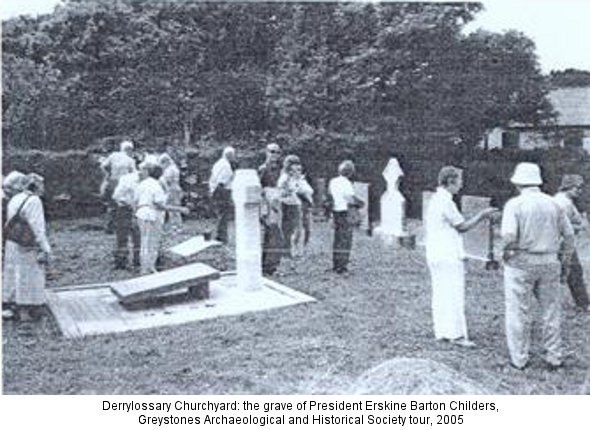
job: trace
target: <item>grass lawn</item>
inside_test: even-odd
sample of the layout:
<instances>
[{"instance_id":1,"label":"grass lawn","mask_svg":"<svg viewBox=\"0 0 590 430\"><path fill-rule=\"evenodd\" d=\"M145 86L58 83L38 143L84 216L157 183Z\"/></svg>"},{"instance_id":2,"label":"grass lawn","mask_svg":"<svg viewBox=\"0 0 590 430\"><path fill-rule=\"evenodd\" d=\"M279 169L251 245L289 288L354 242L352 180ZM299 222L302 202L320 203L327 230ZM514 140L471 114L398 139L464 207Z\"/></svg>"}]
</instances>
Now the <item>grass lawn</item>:
<instances>
[{"instance_id":1,"label":"grass lawn","mask_svg":"<svg viewBox=\"0 0 590 430\"><path fill-rule=\"evenodd\" d=\"M470 336L478 345L478 349L466 350L434 341L431 324L429 279L423 250L387 249L379 241L360 232L355 234L350 276L344 277L327 271L330 267L331 230L329 223L314 223L313 237L305 256L296 261L296 268L278 279L281 283L315 297L317 302L260 312L202 321L183 325L72 340L63 338L50 314L33 327L34 343L24 336L17 322L3 322L3 393L85 394L346 394L358 375L386 360L396 357L429 358L451 366L497 394L590 394L588 326L590 315L576 312L568 297L563 326L567 355L565 368L556 372L545 371L540 358L540 332L537 318L533 330L532 366L521 372L508 367L504 331L504 310L501 272L486 272L482 262L468 262L466 309ZM48 287L97 282L130 276L127 272L111 270L113 237L93 228L98 220L57 221L50 225L50 236L56 255L51 267ZM210 253L208 260L224 269L232 269L232 257ZM188 221L182 236L187 236L204 228L202 221ZM182 237L167 237L168 242L178 241Z\"/></svg>"}]
</instances>

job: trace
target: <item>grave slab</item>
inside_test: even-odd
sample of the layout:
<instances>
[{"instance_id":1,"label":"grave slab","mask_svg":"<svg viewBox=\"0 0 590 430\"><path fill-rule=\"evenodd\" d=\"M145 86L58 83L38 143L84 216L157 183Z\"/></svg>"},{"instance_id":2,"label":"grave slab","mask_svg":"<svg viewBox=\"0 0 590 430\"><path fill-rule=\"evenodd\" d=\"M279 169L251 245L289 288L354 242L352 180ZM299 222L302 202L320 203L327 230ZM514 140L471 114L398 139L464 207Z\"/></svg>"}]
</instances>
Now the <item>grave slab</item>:
<instances>
[{"instance_id":1,"label":"grave slab","mask_svg":"<svg viewBox=\"0 0 590 430\"><path fill-rule=\"evenodd\" d=\"M62 334L68 338L79 338L87 336L138 330L196 322L208 319L274 309L299 304L315 302L314 298L266 278L263 279L263 287L256 290L242 290L236 287L236 273L223 273L219 279L210 282L210 296L208 300L198 301L166 301L158 307L130 310L122 305L107 283L56 288L47 291L47 302L55 317Z\"/></svg>"},{"instance_id":2,"label":"grave slab","mask_svg":"<svg viewBox=\"0 0 590 430\"><path fill-rule=\"evenodd\" d=\"M111 289L122 303L130 303L183 288L197 288L201 289L211 281L220 277L219 271L209 266L202 263L191 264L160 272L110 284Z\"/></svg>"},{"instance_id":3,"label":"grave slab","mask_svg":"<svg viewBox=\"0 0 590 430\"><path fill-rule=\"evenodd\" d=\"M210 247L217 246L221 245L221 242L214 240L205 240L204 235L197 235L179 244L169 248L169 252L175 255L182 257L189 257L194 255Z\"/></svg>"}]
</instances>

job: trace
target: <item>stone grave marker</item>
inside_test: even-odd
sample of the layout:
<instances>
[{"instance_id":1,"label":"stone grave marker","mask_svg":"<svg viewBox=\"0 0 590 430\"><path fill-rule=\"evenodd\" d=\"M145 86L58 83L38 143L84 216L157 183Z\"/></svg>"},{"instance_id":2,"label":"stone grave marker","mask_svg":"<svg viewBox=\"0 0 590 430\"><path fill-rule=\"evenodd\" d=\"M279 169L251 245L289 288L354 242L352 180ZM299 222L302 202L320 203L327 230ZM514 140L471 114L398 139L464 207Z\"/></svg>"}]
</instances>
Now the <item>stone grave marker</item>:
<instances>
[{"instance_id":1,"label":"stone grave marker","mask_svg":"<svg viewBox=\"0 0 590 430\"><path fill-rule=\"evenodd\" d=\"M353 184L356 196L362 200L364 204L362 208L359 209L360 221L360 229L363 231L369 232L370 228L369 219L369 184L362 182L354 182Z\"/></svg>"},{"instance_id":2,"label":"stone grave marker","mask_svg":"<svg viewBox=\"0 0 590 430\"><path fill-rule=\"evenodd\" d=\"M205 240L204 235L197 235L181 243L170 248L169 251L173 254L182 257L189 257L194 255L208 248L213 246L217 246L222 243L214 240Z\"/></svg>"},{"instance_id":3,"label":"stone grave marker","mask_svg":"<svg viewBox=\"0 0 590 430\"><path fill-rule=\"evenodd\" d=\"M489 249L489 223L485 221L480 223L476 226L463 234L465 254L470 258L487 261ZM478 196L464 195L461 200L461 206L464 217L468 219L484 209L490 207L491 198Z\"/></svg>"},{"instance_id":4,"label":"stone grave marker","mask_svg":"<svg viewBox=\"0 0 590 430\"><path fill-rule=\"evenodd\" d=\"M408 235L405 226L405 198L398 189L400 179L404 174L396 158L391 158L383 172L383 176L387 184L387 188L380 200L380 224L375 230L376 236L380 237L387 243L392 243L396 239L405 239Z\"/></svg>"},{"instance_id":5,"label":"stone grave marker","mask_svg":"<svg viewBox=\"0 0 590 430\"><path fill-rule=\"evenodd\" d=\"M237 169L232 186L232 195L235 207L236 251L237 288L245 290L253 290L262 288L263 284L262 269L262 252L260 222L260 210L262 189L257 172L253 169Z\"/></svg>"},{"instance_id":6,"label":"stone grave marker","mask_svg":"<svg viewBox=\"0 0 590 430\"><path fill-rule=\"evenodd\" d=\"M422 220L424 221L426 217L426 214L429 202L435 193L436 192L428 190L422 192Z\"/></svg>"}]
</instances>

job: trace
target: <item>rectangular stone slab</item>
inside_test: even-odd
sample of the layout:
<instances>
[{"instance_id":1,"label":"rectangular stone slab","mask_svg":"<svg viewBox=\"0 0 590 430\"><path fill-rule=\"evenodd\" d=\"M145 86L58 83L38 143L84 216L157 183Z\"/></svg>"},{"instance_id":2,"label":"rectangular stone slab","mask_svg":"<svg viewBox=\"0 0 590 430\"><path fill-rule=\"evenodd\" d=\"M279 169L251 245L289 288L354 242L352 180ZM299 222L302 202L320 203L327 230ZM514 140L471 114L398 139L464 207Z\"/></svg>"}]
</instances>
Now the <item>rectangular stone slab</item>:
<instances>
[{"instance_id":1,"label":"rectangular stone slab","mask_svg":"<svg viewBox=\"0 0 590 430\"><path fill-rule=\"evenodd\" d=\"M182 288L187 288L209 282L211 280L219 279L220 275L219 271L209 266L202 263L196 263L176 268L116 283L110 286L113 293L117 296L121 303L129 303Z\"/></svg>"},{"instance_id":2,"label":"rectangular stone slab","mask_svg":"<svg viewBox=\"0 0 590 430\"><path fill-rule=\"evenodd\" d=\"M483 221L473 228L463 234L465 252L468 257L481 260L486 260L489 250L489 225L488 221ZM490 207L491 198L478 196L464 195L461 200L462 212L465 218L468 219L475 215L482 210Z\"/></svg>"},{"instance_id":3,"label":"rectangular stone slab","mask_svg":"<svg viewBox=\"0 0 590 430\"><path fill-rule=\"evenodd\" d=\"M369 231L369 184L362 182L354 182L353 184L356 196L362 200L364 204L362 208L360 208L359 212L361 220L360 229L363 231Z\"/></svg>"},{"instance_id":4,"label":"rectangular stone slab","mask_svg":"<svg viewBox=\"0 0 590 430\"><path fill-rule=\"evenodd\" d=\"M222 243L214 240L210 240L206 241L203 235L199 235L191 238L181 243L170 248L169 251L174 254L180 256L184 257L188 257L196 254L212 246L216 246Z\"/></svg>"}]
</instances>

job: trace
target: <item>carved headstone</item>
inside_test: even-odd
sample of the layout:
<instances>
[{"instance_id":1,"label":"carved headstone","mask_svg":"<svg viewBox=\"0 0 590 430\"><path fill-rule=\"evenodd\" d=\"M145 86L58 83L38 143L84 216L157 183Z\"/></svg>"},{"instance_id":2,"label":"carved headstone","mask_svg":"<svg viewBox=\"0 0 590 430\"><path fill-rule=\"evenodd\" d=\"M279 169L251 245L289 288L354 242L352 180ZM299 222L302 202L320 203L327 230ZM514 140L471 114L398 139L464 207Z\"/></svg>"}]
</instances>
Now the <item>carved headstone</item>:
<instances>
[{"instance_id":1,"label":"carved headstone","mask_svg":"<svg viewBox=\"0 0 590 430\"><path fill-rule=\"evenodd\" d=\"M376 235L380 236L386 239L398 238L407 236L405 228L405 198L398 189L401 176L403 176L403 172L396 158L391 158L383 172L383 176L387 184L387 188L380 201L380 211L381 219L379 227L375 231Z\"/></svg>"}]
</instances>

